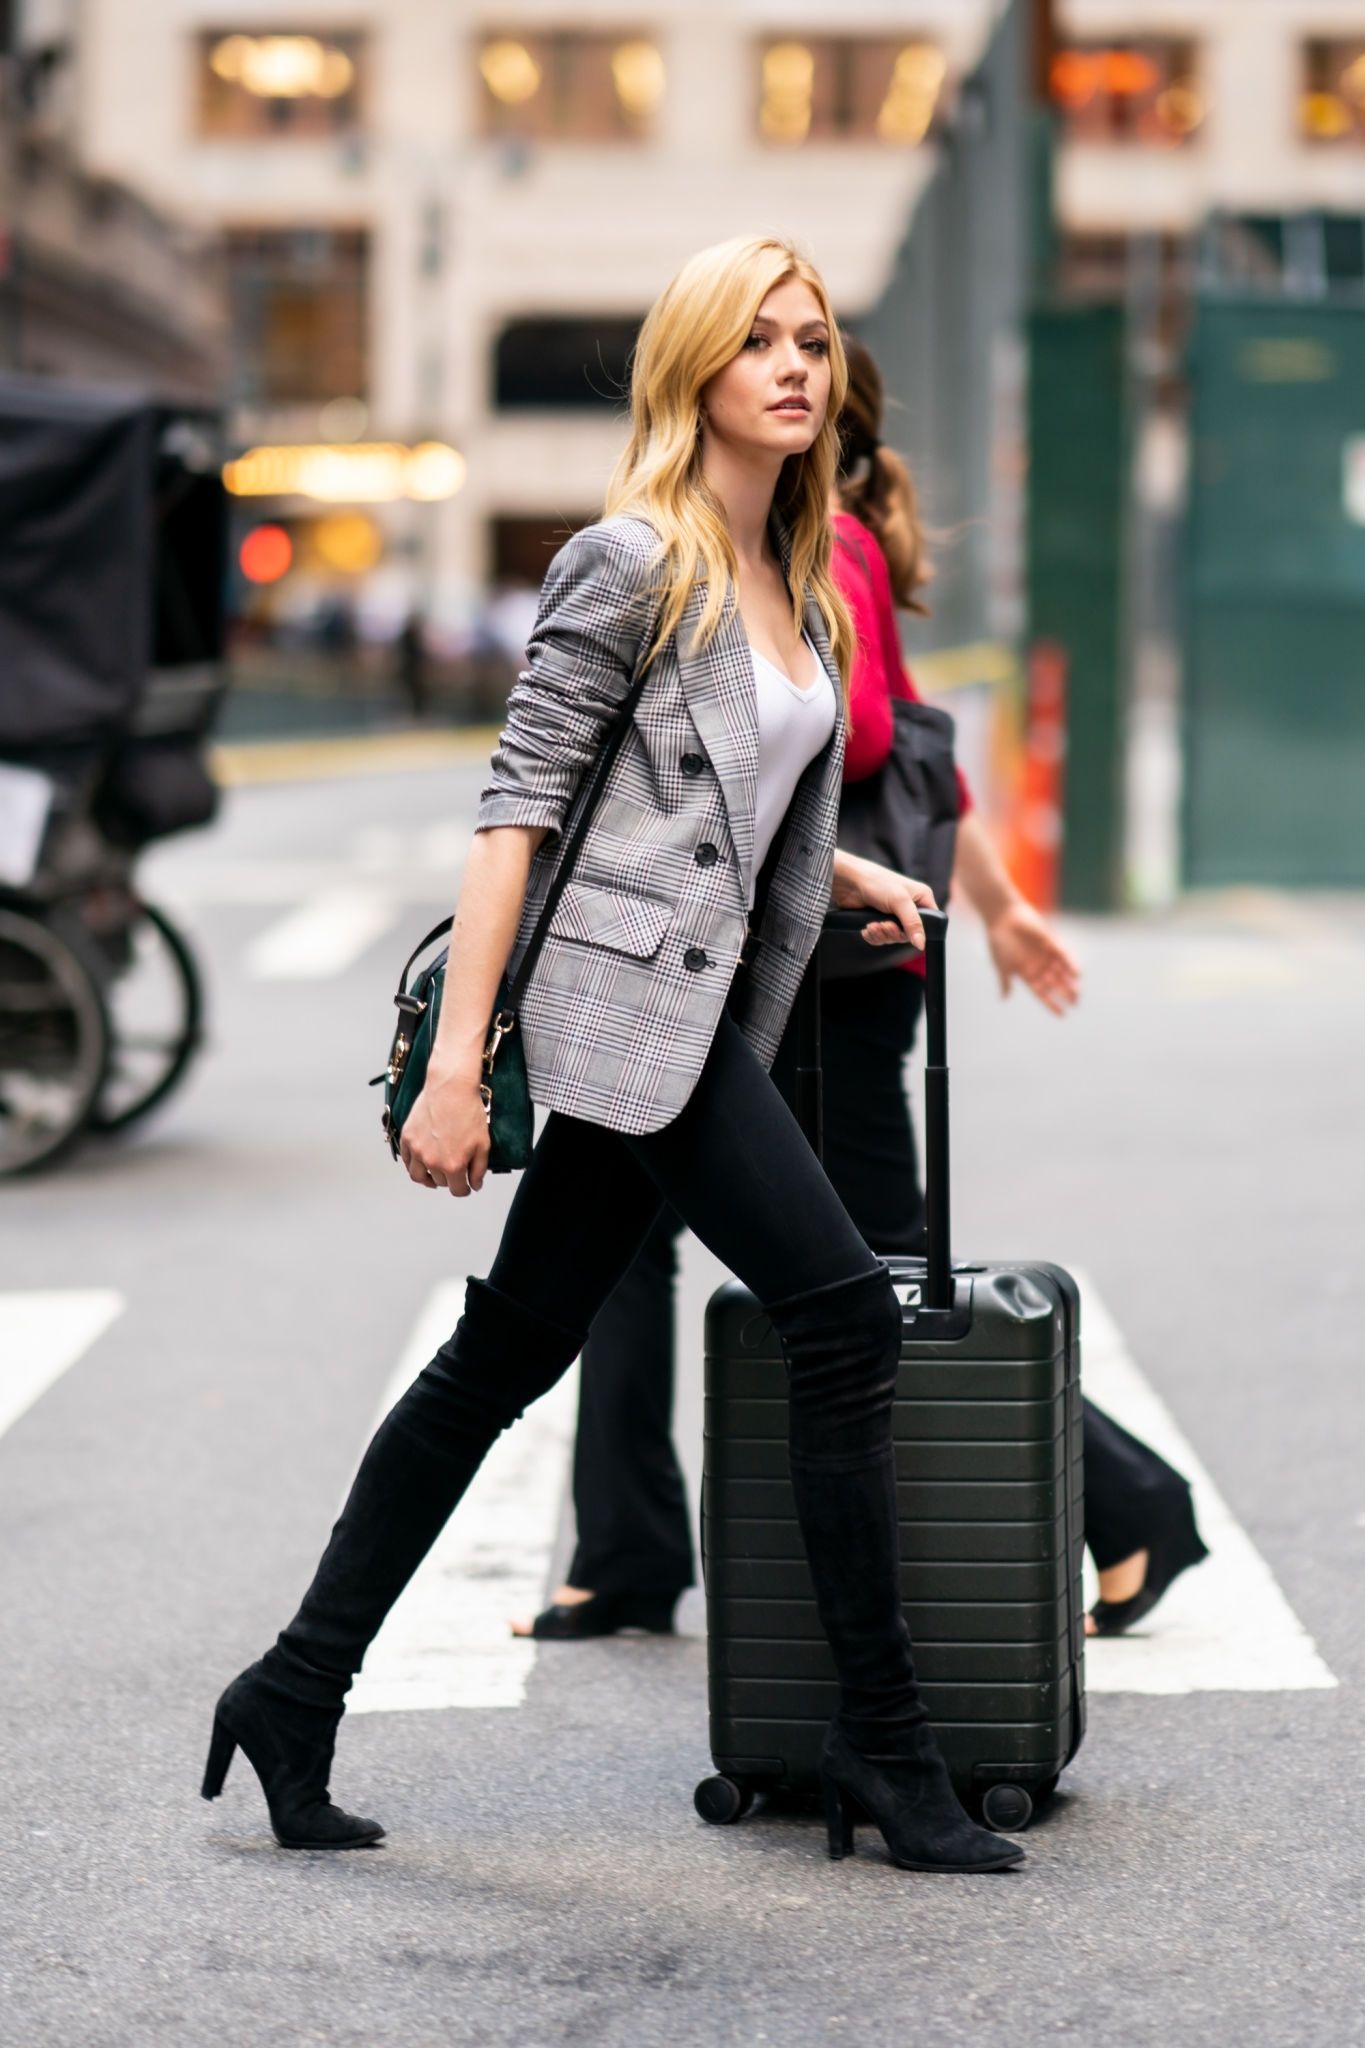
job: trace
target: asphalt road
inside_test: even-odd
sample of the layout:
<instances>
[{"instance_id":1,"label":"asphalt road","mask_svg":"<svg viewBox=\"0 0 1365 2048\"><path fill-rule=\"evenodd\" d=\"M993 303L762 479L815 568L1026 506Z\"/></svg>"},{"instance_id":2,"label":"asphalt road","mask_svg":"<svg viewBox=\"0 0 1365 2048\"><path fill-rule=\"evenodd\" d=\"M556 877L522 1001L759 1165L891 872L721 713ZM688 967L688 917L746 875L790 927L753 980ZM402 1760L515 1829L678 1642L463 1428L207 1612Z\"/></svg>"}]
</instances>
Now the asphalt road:
<instances>
[{"instance_id":1,"label":"asphalt road","mask_svg":"<svg viewBox=\"0 0 1365 2048\"><path fill-rule=\"evenodd\" d=\"M1087 1742L1016 1875L968 1881L897 1874L868 1835L853 1863L829 1864L816 1821L783 1814L712 1830L693 1817L690 1791L707 1764L698 1595L682 1636L541 1651L519 1706L360 1714L345 1725L334 1783L344 1801L389 1826L380 1850L336 1858L280 1852L240 1760L217 1806L196 1798L214 1696L292 1610L418 1308L436 1283L487 1270L508 1189L465 1203L417 1195L381 1150L374 1092L403 942L447 909L478 770L446 768L240 790L213 834L161 850L147 872L184 910L210 973L214 1042L185 1091L131 1143L86 1149L44 1178L0 1188L1 1291L117 1289L125 1310L1 1439L0 2041L15 2048L236 2048L236 2044L615 2044L910 2042L1015 2048L1038 2041L1334 2048L1365 2039L1365 1833L1351 1803L1364 1773L1362 1233L1365 1170L1365 905L1246 896L1192 904L1171 918L1074 925L1088 980L1083 1011L1057 1026L1017 995L1001 1014L975 933L957 936L953 1012L957 1242L964 1251L1056 1257L1092 1275L1143 1373L1177 1420L1339 1683L1334 1689L1094 1694ZM269 929L326 895L365 898L372 937L349 966L306 980L271 978ZM695 1470L698 1334L709 1263L690 1258L683 1293L681 1431Z\"/></svg>"}]
</instances>

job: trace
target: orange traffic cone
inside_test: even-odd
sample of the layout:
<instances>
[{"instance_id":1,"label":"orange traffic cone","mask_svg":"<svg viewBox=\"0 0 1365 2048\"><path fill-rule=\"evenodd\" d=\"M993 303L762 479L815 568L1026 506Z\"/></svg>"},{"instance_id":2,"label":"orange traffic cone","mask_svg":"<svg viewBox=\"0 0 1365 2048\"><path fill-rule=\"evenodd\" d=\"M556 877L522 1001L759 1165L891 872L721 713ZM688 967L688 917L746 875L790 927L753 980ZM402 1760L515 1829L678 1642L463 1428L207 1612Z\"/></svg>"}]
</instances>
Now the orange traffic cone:
<instances>
[{"instance_id":1,"label":"orange traffic cone","mask_svg":"<svg viewBox=\"0 0 1365 2048\"><path fill-rule=\"evenodd\" d=\"M1037 909L1051 911L1057 907L1063 830L1063 804L1067 725L1067 651L1056 641L1039 641L1029 654L1027 718L1022 766L1007 838L1007 865L1018 886Z\"/></svg>"}]
</instances>

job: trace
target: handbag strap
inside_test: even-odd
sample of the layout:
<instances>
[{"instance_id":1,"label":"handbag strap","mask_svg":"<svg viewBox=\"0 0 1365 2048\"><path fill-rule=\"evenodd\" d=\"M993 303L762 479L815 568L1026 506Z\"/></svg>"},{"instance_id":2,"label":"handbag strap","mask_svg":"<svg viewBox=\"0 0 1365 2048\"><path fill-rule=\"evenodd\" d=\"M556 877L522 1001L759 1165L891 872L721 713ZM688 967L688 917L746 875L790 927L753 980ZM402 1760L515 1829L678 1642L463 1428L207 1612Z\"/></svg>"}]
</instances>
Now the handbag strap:
<instances>
[{"instance_id":1,"label":"handbag strap","mask_svg":"<svg viewBox=\"0 0 1365 2048\"><path fill-rule=\"evenodd\" d=\"M567 885L610 770L622 744L645 685L650 635L646 635L638 654L630 688L601 747L590 778L580 798L578 814L567 837L556 873L531 933L515 978L506 983L506 1007L514 1010L533 971L564 890ZM407 977L415 961L431 943L451 930L454 917L447 917L431 929L410 954L400 977L399 995L406 993Z\"/></svg>"}]
</instances>

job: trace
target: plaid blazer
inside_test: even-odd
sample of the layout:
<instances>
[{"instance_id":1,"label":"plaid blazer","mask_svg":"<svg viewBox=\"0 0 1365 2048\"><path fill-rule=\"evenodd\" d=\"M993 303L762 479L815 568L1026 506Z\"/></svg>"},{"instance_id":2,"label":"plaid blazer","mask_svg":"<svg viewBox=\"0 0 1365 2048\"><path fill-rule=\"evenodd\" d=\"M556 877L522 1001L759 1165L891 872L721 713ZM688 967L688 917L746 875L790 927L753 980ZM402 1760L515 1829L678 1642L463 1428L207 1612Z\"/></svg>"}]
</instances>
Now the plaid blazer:
<instances>
[{"instance_id":1,"label":"plaid blazer","mask_svg":"<svg viewBox=\"0 0 1365 2048\"><path fill-rule=\"evenodd\" d=\"M665 1126L687 1103L712 1042L748 932L758 765L756 689L751 654L734 609L705 649L692 644L706 590L697 586L677 633L662 647L649 673L519 1009L531 1094L536 1103L625 1133L640 1134ZM657 533L641 518L618 516L582 529L556 554L546 575L536 620L477 814L476 831L506 825L552 827L535 858L510 966L515 969L555 871L562 827L614 713L625 699L657 613ZM802 775L777 842L737 1010L738 1023L766 1066L771 1063L829 902L844 745L842 695L822 613L807 592L804 623L837 689L833 737ZM774 537L789 568L788 538L775 522Z\"/></svg>"}]
</instances>

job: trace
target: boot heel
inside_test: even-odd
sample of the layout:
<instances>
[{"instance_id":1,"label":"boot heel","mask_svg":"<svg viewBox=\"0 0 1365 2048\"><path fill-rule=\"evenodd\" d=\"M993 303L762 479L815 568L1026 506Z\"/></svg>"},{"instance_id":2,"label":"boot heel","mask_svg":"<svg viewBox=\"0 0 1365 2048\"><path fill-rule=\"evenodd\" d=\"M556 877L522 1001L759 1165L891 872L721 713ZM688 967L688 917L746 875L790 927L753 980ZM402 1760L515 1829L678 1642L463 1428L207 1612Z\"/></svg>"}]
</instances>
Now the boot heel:
<instances>
[{"instance_id":1,"label":"boot heel","mask_svg":"<svg viewBox=\"0 0 1365 2048\"><path fill-rule=\"evenodd\" d=\"M200 1795L208 1801L216 1799L221 1792L231 1760L237 1746L236 1739L221 1719L215 1717L210 1747Z\"/></svg>"},{"instance_id":2,"label":"boot heel","mask_svg":"<svg viewBox=\"0 0 1365 2048\"><path fill-rule=\"evenodd\" d=\"M830 1776L822 1776L822 1790L825 1816L828 1833L828 1852L831 1859L840 1860L855 1853L854 1822L852 1806L838 1784Z\"/></svg>"}]
</instances>

